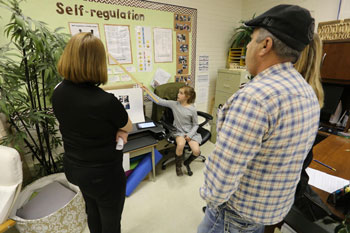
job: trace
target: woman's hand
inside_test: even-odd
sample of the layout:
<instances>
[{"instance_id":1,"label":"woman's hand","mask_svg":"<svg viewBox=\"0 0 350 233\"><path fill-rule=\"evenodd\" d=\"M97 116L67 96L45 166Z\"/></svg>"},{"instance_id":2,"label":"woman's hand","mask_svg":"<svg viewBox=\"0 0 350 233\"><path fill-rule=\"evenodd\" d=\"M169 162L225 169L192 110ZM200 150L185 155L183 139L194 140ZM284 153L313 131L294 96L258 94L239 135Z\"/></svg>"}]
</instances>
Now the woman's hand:
<instances>
[{"instance_id":1,"label":"woman's hand","mask_svg":"<svg viewBox=\"0 0 350 233\"><path fill-rule=\"evenodd\" d=\"M116 136L116 140L117 142L119 137L123 139L125 145L127 143L128 133L126 131L122 130L118 130Z\"/></svg>"}]
</instances>

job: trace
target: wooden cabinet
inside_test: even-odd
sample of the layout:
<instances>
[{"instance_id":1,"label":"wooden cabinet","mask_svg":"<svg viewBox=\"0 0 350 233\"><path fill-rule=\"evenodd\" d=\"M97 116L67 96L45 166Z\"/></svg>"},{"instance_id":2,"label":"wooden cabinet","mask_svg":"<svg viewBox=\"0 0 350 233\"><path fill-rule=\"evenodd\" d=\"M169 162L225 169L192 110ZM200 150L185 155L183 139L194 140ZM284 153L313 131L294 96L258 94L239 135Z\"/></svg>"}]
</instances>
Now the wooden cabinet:
<instances>
[{"instance_id":1,"label":"wooden cabinet","mask_svg":"<svg viewBox=\"0 0 350 233\"><path fill-rule=\"evenodd\" d=\"M323 62L321 68L321 72L322 82L332 83L345 84L350 84L350 40L348 41L328 41L323 42Z\"/></svg>"},{"instance_id":2,"label":"wooden cabinet","mask_svg":"<svg viewBox=\"0 0 350 233\"><path fill-rule=\"evenodd\" d=\"M218 76L216 82L215 102L212 114L214 118L212 122L211 131L212 134L211 141L215 143L216 139L216 122L217 118L216 117L218 109L225 104L226 100L232 96L239 88L241 84L249 82L249 74L246 70L242 69L233 69L235 70L227 69L218 69Z\"/></svg>"},{"instance_id":3,"label":"wooden cabinet","mask_svg":"<svg viewBox=\"0 0 350 233\"><path fill-rule=\"evenodd\" d=\"M330 91L332 86L335 87L342 87L338 89L342 91L340 99L342 104L342 111L341 115L343 115L344 111L350 111L350 96L349 92L350 84L350 39L345 40L323 41L323 61L321 67L321 75L325 96L324 107L321 112L321 124L328 125L328 120L325 122L323 122L322 115L331 104L335 109L339 102L334 102L334 98L335 94ZM344 130L346 132L349 130L350 126L350 117Z\"/></svg>"}]
</instances>

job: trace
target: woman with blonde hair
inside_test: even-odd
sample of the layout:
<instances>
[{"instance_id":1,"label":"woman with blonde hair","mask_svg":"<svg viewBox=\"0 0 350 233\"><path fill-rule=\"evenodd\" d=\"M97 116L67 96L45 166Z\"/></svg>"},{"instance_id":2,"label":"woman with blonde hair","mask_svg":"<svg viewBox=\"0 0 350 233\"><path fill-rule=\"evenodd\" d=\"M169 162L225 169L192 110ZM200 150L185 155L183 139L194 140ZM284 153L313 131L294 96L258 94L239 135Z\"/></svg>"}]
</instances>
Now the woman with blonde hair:
<instances>
[{"instance_id":1,"label":"woman with blonde hair","mask_svg":"<svg viewBox=\"0 0 350 233\"><path fill-rule=\"evenodd\" d=\"M297 61L294 66L309 84L313 89L318 99L320 107L321 109L323 106L324 98L324 94L321 82L321 77L320 72L322 60L322 42L318 35L315 32L313 39L310 44L305 47ZM308 214L313 211L308 209L310 200L304 197L304 193L308 193L313 192L308 185L309 177L305 169L309 166L313 159L313 153L311 148L303 163L303 168L301 174L300 180L297 186L294 205L301 211L305 214ZM312 195L314 197L318 195Z\"/></svg>"},{"instance_id":2,"label":"woman with blonde hair","mask_svg":"<svg viewBox=\"0 0 350 233\"><path fill-rule=\"evenodd\" d=\"M124 107L114 95L106 92L97 86L107 82L107 72L106 55L103 43L91 33L80 33L73 36L67 44L58 64L58 71L64 79L53 91L52 102L54 113L59 122L59 127L64 143L64 169L68 181L79 186L85 201L90 233L120 233L120 221L125 199L126 177L122 166L123 152L116 149L116 139L121 138L126 144L128 133L132 128L132 124Z\"/></svg>"},{"instance_id":3,"label":"woman with blonde hair","mask_svg":"<svg viewBox=\"0 0 350 233\"><path fill-rule=\"evenodd\" d=\"M294 66L305 79L313 89L319 101L320 108L323 108L324 94L321 82L320 71L322 59L322 42L319 36L315 33L312 41L306 47L302 52L298 60Z\"/></svg>"}]
</instances>

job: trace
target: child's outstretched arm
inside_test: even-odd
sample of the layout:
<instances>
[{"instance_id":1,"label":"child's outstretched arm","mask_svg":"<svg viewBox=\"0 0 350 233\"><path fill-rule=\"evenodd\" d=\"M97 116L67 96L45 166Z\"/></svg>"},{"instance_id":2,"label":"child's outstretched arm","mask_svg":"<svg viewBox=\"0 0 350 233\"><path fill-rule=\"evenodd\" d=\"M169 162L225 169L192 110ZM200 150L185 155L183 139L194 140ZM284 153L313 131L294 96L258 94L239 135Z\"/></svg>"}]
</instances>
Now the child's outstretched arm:
<instances>
[{"instance_id":1,"label":"child's outstretched arm","mask_svg":"<svg viewBox=\"0 0 350 233\"><path fill-rule=\"evenodd\" d=\"M171 108L174 104L175 102L176 104L176 101L170 100L166 100L161 98L147 89L148 88L144 86L144 85L140 87L142 88L142 89L146 91L147 98L158 105L160 105L162 106ZM156 100L158 101L155 101Z\"/></svg>"}]
</instances>

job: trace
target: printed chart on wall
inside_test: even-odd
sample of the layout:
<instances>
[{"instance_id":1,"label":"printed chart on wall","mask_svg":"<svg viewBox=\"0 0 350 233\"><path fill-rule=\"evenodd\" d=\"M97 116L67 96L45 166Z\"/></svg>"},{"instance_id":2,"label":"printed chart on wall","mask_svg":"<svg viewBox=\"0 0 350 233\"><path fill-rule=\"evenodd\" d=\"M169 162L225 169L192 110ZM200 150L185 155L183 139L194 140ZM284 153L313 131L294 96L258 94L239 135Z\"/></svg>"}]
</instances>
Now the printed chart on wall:
<instances>
[{"instance_id":1,"label":"printed chart on wall","mask_svg":"<svg viewBox=\"0 0 350 233\"><path fill-rule=\"evenodd\" d=\"M78 33L85 32L89 32L93 34L95 36L99 38L100 38L99 25L97 24L79 23L69 23L70 34L73 35L77 34Z\"/></svg>"},{"instance_id":2,"label":"printed chart on wall","mask_svg":"<svg viewBox=\"0 0 350 233\"><path fill-rule=\"evenodd\" d=\"M137 26L135 28L137 39L136 37L137 45L137 58L138 64L137 62L138 71L141 72L151 72L153 67L152 62L152 47L151 40L152 42L151 33L151 28L149 27Z\"/></svg>"},{"instance_id":3,"label":"printed chart on wall","mask_svg":"<svg viewBox=\"0 0 350 233\"><path fill-rule=\"evenodd\" d=\"M50 29L63 28L61 32L73 35L83 32L88 32L101 39L107 52L112 56L107 58L108 72L108 81L107 85L126 84L134 82L113 59L118 62L140 82L151 88L166 82L185 82L192 86L196 85L194 81L196 66L196 44L197 22L197 10L192 8L148 1L128 0L66 0L52 1L33 0L20 3L20 7L24 14L36 20L45 22ZM11 15L4 15L0 8L1 16L5 19Z\"/></svg>"},{"instance_id":4,"label":"printed chart on wall","mask_svg":"<svg viewBox=\"0 0 350 233\"><path fill-rule=\"evenodd\" d=\"M106 42L107 48L108 53L121 64L128 64L132 63L132 53L131 48L130 35L129 26L117 25L104 25ZM109 58L109 64L116 64L110 56Z\"/></svg>"}]
</instances>

